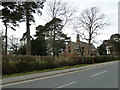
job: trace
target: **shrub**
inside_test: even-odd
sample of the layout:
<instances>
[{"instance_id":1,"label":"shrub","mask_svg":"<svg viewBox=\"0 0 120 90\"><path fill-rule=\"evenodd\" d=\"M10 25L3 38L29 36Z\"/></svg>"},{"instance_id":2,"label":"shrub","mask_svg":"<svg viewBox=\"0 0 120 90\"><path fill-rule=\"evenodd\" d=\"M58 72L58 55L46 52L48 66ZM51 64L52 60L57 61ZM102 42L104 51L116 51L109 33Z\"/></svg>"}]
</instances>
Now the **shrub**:
<instances>
[{"instance_id":1,"label":"shrub","mask_svg":"<svg viewBox=\"0 0 120 90\"><path fill-rule=\"evenodd\" d=\"M60 67L69 66L84 64L92 64L92 57L74 57L70 58L58 57L54 57L56 58L52 57L42 56L43 57L39 56L2 56L2 74L5 75L17 73L29 72L31 71L38 70L51 69ZM94 62L97 63L111 61L116 60L120 60L120 56L111 56L105 55L107 56L95 56L94 58Z\"/></svg>"},{"instance_id":2,"label":"shrub","mask_svg":"<svg viewBox=\"0 0 120 90\"><path fill-rule=\"evenodd\" d=\"M4 60L3 62L2 60L2 73L5 74L3 73L7 74L11 74L16 73L18 72L16 66L17 68L17 62Z\"/></svg>"},{"instance_id":3,"label":"shrub","mask_svg":"<svg viewBox=\"0 0 120 90\"><path fill-rule=\"evenodd\" d=\"M108 55L104 55L102 56L98 56L94 57L94 59L95 63L106 62L110 61L119 60L120 58L119 56L114 56L110 55L112 56Z\"/></svg>"},{"instance_id":4,"label":"shrub","mask_svg":"<svg viewBox=\"0 0 120 90\"><path fill-rule=\"evenodd\" d=\"M56 58L54 62L54 64L55 68L60 67L68 66L70 61L68 58L67 58L59 57L61 58Z\"/></svg>"}]
</instances>

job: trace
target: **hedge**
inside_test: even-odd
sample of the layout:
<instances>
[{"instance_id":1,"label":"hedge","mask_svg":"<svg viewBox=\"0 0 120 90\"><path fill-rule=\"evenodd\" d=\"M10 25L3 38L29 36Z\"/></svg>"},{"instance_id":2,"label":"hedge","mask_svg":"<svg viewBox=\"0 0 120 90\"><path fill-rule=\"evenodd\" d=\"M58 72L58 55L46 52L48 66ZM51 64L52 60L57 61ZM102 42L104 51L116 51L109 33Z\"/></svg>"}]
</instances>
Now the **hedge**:
<instances>
[{"instance_id":1,"label":"hedge","mask_svg":"<svg viewBox=\"0 0 120 90\"><path fill-rule=\"evenodd\" d=\"M70 58L58 57L54 57L56 58L52 57L44 56L45 57L39 56L2 56L2 74L4 75L8 75L16 73L21 73L28 72L36 70L39 70L50 69L66 66L70 66L84 64L92 64L92 57L74 57ZM116 60L120 60L120 56L109 56L105 55L107 56L95 56L94 58L94 62L97 63L111 61Z\"/></svg>"}]
</instances>

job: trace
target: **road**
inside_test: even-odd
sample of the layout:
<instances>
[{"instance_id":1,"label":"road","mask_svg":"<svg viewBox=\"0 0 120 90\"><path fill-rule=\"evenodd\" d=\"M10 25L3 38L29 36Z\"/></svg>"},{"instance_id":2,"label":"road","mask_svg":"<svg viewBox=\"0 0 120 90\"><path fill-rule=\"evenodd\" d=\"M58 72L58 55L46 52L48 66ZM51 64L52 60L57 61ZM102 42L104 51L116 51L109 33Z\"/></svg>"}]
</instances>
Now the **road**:
<instances>
[{"instance_id":1,"label":"road","mask_svg":"<svg viewBox=\"0 0 120 90\"><path fill-rule=\"evenodd\" d=\"M67 73L62 74L53 76L31 80L30 80L23 82L13 83L15 84L4 85L3 88L50 88L54 89L67 88L118 88L118 64L119 63L115 62L111 64L108 64L96 67L91 68L78 71Z\"/></svg>"}]
</instances>

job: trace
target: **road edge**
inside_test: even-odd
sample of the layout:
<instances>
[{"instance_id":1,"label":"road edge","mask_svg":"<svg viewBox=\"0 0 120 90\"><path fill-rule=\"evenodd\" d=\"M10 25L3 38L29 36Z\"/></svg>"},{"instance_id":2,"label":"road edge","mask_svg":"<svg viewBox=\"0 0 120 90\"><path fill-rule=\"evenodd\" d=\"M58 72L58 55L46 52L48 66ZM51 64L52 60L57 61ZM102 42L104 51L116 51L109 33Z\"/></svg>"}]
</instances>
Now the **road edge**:
<instances>
[{"instance_id":1,"label":"road edge","mask_svg":"<svg viewBox=\"0 0 120 90\"><path fill-rule=\"evenodd\" d=\"M93 68L97 66L98 68L98 66L111 64L119 61L112 61L114 62L109 62L97 64L91 65L80 67L73 68L60 70L53 71L40 73L27 75L19 76L4 78L2 80L2 85L10 84L13 83L20 82L33 79L41 78L50 76L57 75L65 73L74 72L75 71L82 70L90 68Z\"/></svg>"}]
</instances>

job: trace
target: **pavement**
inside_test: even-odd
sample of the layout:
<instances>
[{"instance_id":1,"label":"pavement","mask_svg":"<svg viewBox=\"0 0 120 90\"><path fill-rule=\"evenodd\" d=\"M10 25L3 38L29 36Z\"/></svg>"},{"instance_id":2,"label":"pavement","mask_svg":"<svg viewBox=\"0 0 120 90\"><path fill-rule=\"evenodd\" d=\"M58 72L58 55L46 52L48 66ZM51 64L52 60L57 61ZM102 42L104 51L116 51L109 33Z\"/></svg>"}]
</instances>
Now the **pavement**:
<instances>
[{"instance_id":1,"label":"pavement","mask_svg":"<svg viewBox=\"0 0 120 90\"><path fill-rule=\"evenodd\" d=\"M80 67L67 69L54 71L47 72L41 73L32 74L28 75L19 76L13 77L3 78L2 81L2 85L6 85L22 82L27 82L28 80L28 82L33 80L37 80L41 78L53 77L58 75L59 76L61 74L69 73L72 72L70 73L74 72L72 73L80 71L94 68L99 67L107 66L112 64L117 62L108 62L106 63L96 64Z\"/></svg>"}]
</instances>

